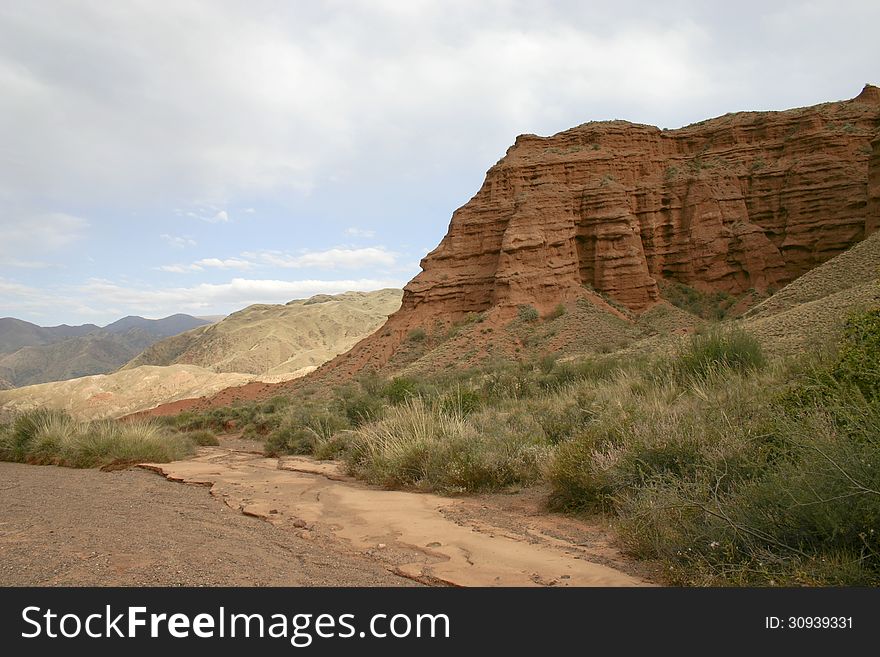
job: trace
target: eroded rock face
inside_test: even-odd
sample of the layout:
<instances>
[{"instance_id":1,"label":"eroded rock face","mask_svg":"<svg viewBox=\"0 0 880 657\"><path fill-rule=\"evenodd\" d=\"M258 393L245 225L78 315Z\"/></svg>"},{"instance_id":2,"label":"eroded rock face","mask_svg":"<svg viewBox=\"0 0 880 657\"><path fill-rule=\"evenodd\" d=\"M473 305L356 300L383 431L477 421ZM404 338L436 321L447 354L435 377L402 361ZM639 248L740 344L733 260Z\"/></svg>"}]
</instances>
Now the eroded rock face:
<instances>
[{"instance_id":1,"label":"eroded rock face","mask_svg":"<svg viewBox=\"0 0 880 657\"><path fill-rule=\"evenodd\" d=\"M869 162L868 196L866 220L866 236L872 233L880 227L880 134L871 143L872 150Z\"/></svg>"},{"instance_id":2,"label":"eroded rock face","mask_svg":"<svg viewBox=\"0 0 880 657\"><path fill-rule=\"evenodd\" d=\"M659 300L658 280L678 281L702 290L735 293L780 287L862 239L880 225L880 89L869 85L855 99L780 112L733 113L672 131L620 121L587 123L547 138L523 134L489 172L481 188L469 202L454 213L446 237L421 263L423 270L405 288L402 307L385 326L332 366L352 370L369 363L382 365L409 330L487 310L510 317L519 304L532 304L544 313L559 303L586 296L601 302L592 289L639 313Z\"/></svg>"}]
</instances>

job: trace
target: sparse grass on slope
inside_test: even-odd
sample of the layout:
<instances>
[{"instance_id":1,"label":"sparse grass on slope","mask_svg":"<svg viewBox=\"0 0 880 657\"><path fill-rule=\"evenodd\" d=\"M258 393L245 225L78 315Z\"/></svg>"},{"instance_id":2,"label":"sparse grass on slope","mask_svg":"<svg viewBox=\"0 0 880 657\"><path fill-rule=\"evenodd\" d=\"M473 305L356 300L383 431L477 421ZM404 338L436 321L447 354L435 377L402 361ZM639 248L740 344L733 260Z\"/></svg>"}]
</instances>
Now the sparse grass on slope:
<instances>
[{"instance_id":1,"label":"sparse grass on slope","mask_svg":"<svg viewBox=\"0 0 880 657\"><path fill-rule=\"evenodd\" d=\"M19 415L11 424L0 428L0 459L35 464L51 464L79 468L99 467L118 463L123 464L141 462L166 462L182 458L194 452L194 441L155 422L134 422L120 423L109 421L84 423L75 421L67 414L55 411L34 411Z\"/></svg>"},{"instance_id":2,"label":"sparse grass on slope","mask_svg":"<svg viewBox=\"0 0 880 657\"><path fill-rule=\"evenodd\" d=\"M551 487L550 504L559 511L604 514L614 521L629 553L661 564L669 583L705 585L880 585L880 324L880 309L841 318L840 348L823 353L766 360L761 346L737 325L714 327L681 341L681 346L656 357L603 357L570 362L551 355L520 363L496 362L473 370L389 379L370 373L339 389L230 411L263 425L272 453L306 453L342 459L356 476L380 485L453 494L502 489L544 481Z\"/></svg>"},{"instance_id":3,"label":"sparse grass on slope","mask_svg":"<svg viewBox=\"0 0 880 657\"><path fill-rule=\"evenodd\" d=\"M670 582L688 584L795 584L880 585L880 400L877 396L880 360L880 310L850 319L838 356L786 364L778 361L764 370L718 370L696 378L628 376L594 392L594 421L558 446L548 471L556 508L603 510L617 516L623 540L634 555L662 561Z\"/></svg>"},{"instance_id":4,"label":"sparse grass on slope","mask_svg":"<svg viewBox=\"0 0 880 657\"><path fill-rule=\"evenodd\" d=\"M746 317L752 319L763 318L793 309L806 303L834 295L853 287L857 287L880 280L880 230L853 247L801 276L771 297L747 312Z\"/></svg>"}]
</instances>

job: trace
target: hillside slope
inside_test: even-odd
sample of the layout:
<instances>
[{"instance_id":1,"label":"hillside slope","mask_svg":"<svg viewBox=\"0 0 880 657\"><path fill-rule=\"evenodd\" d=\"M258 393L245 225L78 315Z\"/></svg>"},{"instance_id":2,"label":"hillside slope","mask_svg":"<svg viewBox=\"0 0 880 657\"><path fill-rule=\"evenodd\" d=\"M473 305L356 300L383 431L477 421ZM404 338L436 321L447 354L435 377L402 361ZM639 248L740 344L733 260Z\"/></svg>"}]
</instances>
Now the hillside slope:
<instances>
[{"instance_id":1,"label":"hillside slope","mask_svg":"<svg viewBox=\"0 0 880 657\"><path fill-rule=\"evenodd\" d=\"M845 319L853 312L880 307L880 231L851 249L797 279L776 294L747 312L743 319L743 325L751 333L756 336L768 352L783 355L836 342Z\"/></svg>"},{"instance_id":2,"label":"hillside slope","mask_svg":"<svg viewBox=\"0 0 880 657\"><path fill-rule=\"evenodd\" d=\"M143 366L111 374L88 376L65 381L58 381L0 391L0 416L38 408L49 408L67 411L77 419L88 420L117 417L151 408L158 405L196 396L209 395L232 386L241 385L255 379L255 376L240 374L217 374L192 365L175 365L167 367Z\"/></svg>"},{"instance_id":3,"label":"hillside slope","mask_svg":"<svg viewBox=\"0 0 880 657\"><path fill-rule=\"evenodd\" d=\"M388 316L399 308L402 294L400 290L386 289L368 293L352 292L335 295L321 295L280 305L253 305L230 315L216 324L195 329L154 344L125 366L191 364L213 371L276 375L305 373L345 351L384 324Z\"/></svg>"}]
</instances>

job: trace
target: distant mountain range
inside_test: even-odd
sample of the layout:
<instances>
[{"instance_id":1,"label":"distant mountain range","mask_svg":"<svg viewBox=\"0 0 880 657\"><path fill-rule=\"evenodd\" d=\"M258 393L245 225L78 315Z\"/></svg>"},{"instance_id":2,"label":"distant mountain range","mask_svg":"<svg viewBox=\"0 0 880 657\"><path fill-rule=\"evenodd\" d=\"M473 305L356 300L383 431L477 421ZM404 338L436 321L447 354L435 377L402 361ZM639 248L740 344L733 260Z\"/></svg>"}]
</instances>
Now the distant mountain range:
<instances>
[{"instance_id":1,"label":"distant mountain range","mask_svg":"<svg viewBox=\"0 0 880 657\"><path fill-rule=\"evenodd\" d=\"M149 336L130 317L102 329L100 341L93 333L40 347L25 347L12 354L29 362L35 373L42 369L59 380L2 391L0 380L0 416L35 408L60 408L83 420L120 416L182 399L212 395L230 387L259 381L261 385L278 383L305 374L350 347L382 325L400 305L402 290L386 289L373 292L349 292L333 296L320 295L279 305L254 304L213 324L200 326L153 343L125 366L108 374L71 379L68 375L87 364L118 362L119 337L128 338L130 347ZM172 331L172 323L165 321L163 328ZM121 334L111 331L128 328ZM0 369L0 377L9 377Z\"/></svg>"},{"instance_id":2,"label":"distant mountain range","mask_svg":"<svg viewBox=\"0 0 880 657\"><path fill-rule=\"evenodd\" d=\"M162 319L152 320L137 316L129 316L102 327L93 325L43 327L15 318L0 318L0 389L6 386L16 387L110 372L125 364L155 342L210 323L206 320L183 314L176 314Z\"/></svg>"}]
</instances>

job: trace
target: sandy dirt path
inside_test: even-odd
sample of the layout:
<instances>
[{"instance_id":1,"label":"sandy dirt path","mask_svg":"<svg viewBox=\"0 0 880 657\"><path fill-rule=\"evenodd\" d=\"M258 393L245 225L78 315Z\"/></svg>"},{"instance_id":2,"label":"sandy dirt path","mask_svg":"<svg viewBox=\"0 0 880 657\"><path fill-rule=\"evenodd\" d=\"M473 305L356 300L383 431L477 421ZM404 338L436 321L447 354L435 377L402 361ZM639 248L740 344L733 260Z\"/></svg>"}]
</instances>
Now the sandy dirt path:
<instances>
[{"instance_id":1,"label":"sandy dirt path","mask_svg":"<svg viewBox=\"0 0 880 657\"><path fill-rule=\"evenodd\" d=\"M346 476L337 464L298 457L270 458L225 447L203 448L196 458L165 464L144 465L174 481L206 487L228 507L320 545L346 546L400 576L423 583L470 586L635 586L648 584L610 546L602 529L567 519L528 511L529 501L521 496L450 499L428 494L384 490L362 484Z\"/></svg>"},{"instance_id":2,"label":"sandy dirt path","mask_svg":"<svg viewBox=\"0 0 880 657\"><path fill-rule=\"evenodd\" d=\"M143 469L106 472L0 462L0 585L5 586L129 586L407 586L415 583L391 573L383 564L339 542L325 545L233 510L214 499L206 488L176 484Z\"/></svg>"}]
</instances>

